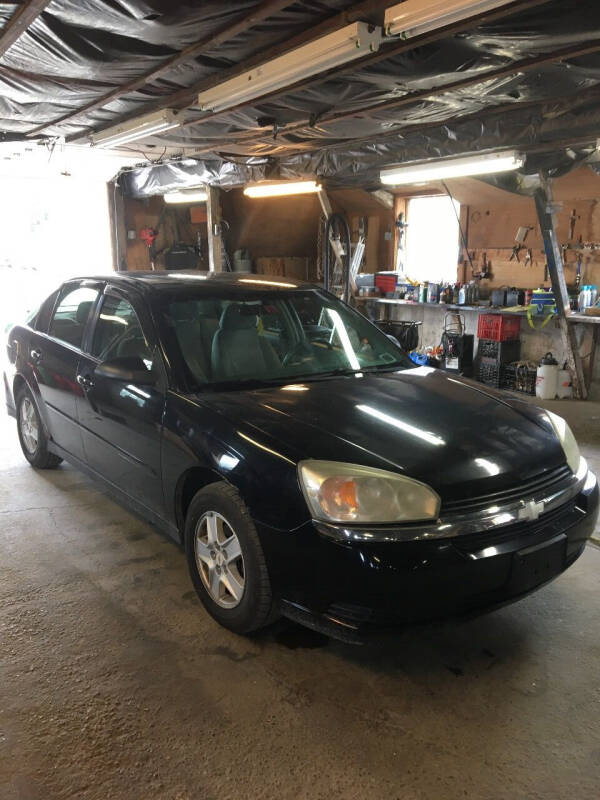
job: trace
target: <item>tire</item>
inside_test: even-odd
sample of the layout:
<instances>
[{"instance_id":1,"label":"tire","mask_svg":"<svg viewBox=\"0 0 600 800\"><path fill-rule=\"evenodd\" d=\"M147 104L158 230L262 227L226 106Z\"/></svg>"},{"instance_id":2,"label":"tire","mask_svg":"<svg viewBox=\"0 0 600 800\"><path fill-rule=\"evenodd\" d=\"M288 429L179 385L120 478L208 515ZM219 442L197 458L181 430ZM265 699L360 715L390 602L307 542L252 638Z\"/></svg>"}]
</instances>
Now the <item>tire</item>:
<instances>
[{"instance_id":1,"label":"tire","mask_svg":"<svg viewBox=\"0 0 600 800\"><path fill-rule=\"evenodd\" d=\"M52 469L57 467L63 459L48 450L48 441L36 403L29 389L23 388L18 392L16 400L17 420L17 426L20 445L24 455L31 465L39 469Z\"/></svg>"},{"instance_id":2,"label":"tire","mask_svg":"<svg viewBox=\"0 0 600 800\"><path fill-rule=\"evenodd\" d=\"M198 596L211 616L224 627L239 634L247 634L264 627L277 617L264 555L256 529L247 509L236 490L224 481L207 485L195 495L187 512L185 528L185 545L190 575Z\"/></svg>"}]
</instances>

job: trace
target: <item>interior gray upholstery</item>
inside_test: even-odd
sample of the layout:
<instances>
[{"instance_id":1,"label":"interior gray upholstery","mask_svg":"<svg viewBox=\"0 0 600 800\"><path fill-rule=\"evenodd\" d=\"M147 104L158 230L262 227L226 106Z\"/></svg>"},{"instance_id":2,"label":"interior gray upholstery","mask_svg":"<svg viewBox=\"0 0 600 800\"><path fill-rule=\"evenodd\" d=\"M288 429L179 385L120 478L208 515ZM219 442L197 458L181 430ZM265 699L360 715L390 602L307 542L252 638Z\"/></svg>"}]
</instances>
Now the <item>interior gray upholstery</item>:
<instances>
[{"instance_id":1,"label":"interior gray upholstery","mask_svg":"<svg viewBox=\"0 0 600 800\"><path fill-rule=\"evenodd\" d=\"M278 374L282 366L276 353L268 341L259 336L257 328L257 315L253 314L251 307L240 303L231 303L223 312L218 329L213 339L212 354L212 368L213 378L217 380L234 379L240 377L258 377Z\"/></svg>"},{"instance_id":2,"label":"interior gray upholstery","mask_svg":"<svg viewBox=\"0 0 600 800\"><path fill-rule=\"evenodd\" d=\"M213 337L219 326L220 303L207 301L200 303L191 301L174 304L174 328L183 357L194 378L201 383L209 379L211 374L211 358Z\"/></svg>"},{"instance_id":3,"label":"interior gray upholstery","mask_svg":"<svg viewBox=\"0 0 600 800\"><path fill-rule=\"evenodd\" d=\"M76 313L76 320L79 324L84 326L88 320L89 314L93 304L93 301L84 301L79 304Z\"/></svg>"}]
</instances>

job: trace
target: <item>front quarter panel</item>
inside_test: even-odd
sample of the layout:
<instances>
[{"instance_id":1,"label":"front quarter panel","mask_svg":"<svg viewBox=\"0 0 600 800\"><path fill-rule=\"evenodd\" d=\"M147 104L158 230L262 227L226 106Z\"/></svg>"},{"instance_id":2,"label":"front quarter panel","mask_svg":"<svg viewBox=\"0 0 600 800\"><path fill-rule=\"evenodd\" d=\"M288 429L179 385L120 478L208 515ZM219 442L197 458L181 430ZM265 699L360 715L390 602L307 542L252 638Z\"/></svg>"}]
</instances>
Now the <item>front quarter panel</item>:
<instances>
[{"instance_id":1,"label":"front quarter panel","mask_svg":"<svg viewBox=\"0 0 600 800\"><path fill-rule=\"evenodd\" d=\"M237 489L255 521L279 530L292 530L309 520L309 514L298 482L296 466L300 456L261 432L244 423L234 424L209 403L172 392L168 393L163 431L162 454L162 468L165 497L174 521L179 522L177 505L179 501L181 486L190 470L201 468L209 478L214 474L214 480L225 480Z\"/></svg>"}]
</instances>

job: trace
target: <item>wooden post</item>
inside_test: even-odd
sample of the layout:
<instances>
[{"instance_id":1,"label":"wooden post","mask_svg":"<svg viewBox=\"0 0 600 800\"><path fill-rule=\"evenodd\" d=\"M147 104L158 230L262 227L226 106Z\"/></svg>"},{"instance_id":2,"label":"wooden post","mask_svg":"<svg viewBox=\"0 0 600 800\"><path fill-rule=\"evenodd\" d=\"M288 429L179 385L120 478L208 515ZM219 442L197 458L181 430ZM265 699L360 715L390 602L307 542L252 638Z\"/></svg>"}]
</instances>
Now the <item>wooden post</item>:
<instances>
[{"instance_id":1,"label":"wooden post","mask_svg":"<svg viewBox=\"0 0 600 800\"><path fill-rule=\"evenodd\" d=\"M551 282L557 308L558 320L569 367L573 377L574 396L583 400L587 399L587 389L575 331L573 325L569 323L567 318L570 314L570 306L564 271L561 248L558 241L556 230L556 208L554 201L551 179L540 173L540 186L535 193L535 203L542 234Z\"/></svg>"},{"instance_id":2,"label":"wooden post","mask_svg":"<svg viewBox=\"0 0 600 800\"><path fill-rule=\"evenodd\" d=\"M208 241L209 271L219 272L223 271L223 248L221 232L221 219L220 190L216 187L209 186L207 189L207 219Z\"/></svg>"},{"instance_id":3,"label":"wooden post","mask_svg":"<svg viewBox=\"0 0 600 800\"><path fill-rule=\"evenodd\" d=\"M128 269L127 252L127 236L125 216L124 198L117 180L107 183L109 213L109 217L111 232L111 245L113 257L113 263L115 271L125 271Z\"/></svg>"}]
</instances>

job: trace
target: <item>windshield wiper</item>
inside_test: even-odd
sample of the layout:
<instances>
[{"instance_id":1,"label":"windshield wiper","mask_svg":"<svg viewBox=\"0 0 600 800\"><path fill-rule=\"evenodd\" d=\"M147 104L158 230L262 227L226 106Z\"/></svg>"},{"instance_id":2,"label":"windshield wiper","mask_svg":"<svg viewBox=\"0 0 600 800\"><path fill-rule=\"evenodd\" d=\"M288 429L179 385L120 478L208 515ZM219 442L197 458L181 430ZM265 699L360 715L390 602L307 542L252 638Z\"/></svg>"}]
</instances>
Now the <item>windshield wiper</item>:
<instances>
[{"instance_id":1,"label":"windshield wiper","mask_svg":"<svg viewBox=\"0 0 600 800\"><path fill-rule=\"evenodd\" d=\"M404 368L409 366L401 362L396 362L394 363L389 363L377 365L373 365L366 367L361 368L358 372L372 372L393 371Z\"/></svg>"}]
</instances>

